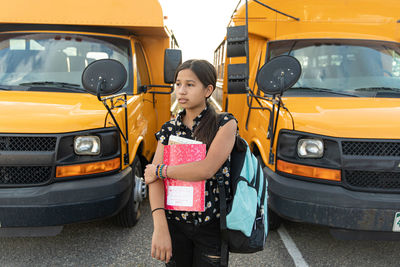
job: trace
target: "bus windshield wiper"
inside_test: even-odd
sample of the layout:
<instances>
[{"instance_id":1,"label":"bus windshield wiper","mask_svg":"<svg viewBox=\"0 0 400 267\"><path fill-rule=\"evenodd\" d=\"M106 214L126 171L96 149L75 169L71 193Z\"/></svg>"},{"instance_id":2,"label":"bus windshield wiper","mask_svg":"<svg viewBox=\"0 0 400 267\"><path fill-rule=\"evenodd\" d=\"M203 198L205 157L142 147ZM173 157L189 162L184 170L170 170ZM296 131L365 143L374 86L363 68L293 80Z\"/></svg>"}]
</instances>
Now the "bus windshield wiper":
<instances>
[{"instance_id":1,"label":"bus windshield wiper","mask_svg":"<svg viewBox=\"0 0 400 267\"><path fill-rule=\"evenodd\" d=\"M358 88L353 90L358 91L373 91L371 92L380 91L385 91L400 92L400 89L399 88L383 87L367 87L363 88Z\"/></svg>"},{"instance_id":2,"label":"bus windshield wiper","mask_svg":"<svg viewBox=\"0 0 400 267\"><path fill-rule=\"evenodd\" d=\"M324 92L339 95L349 96L354 97L360 97L360 96L349 93L340 92L330 89L325 88L311 87L293 87L290 89L300 89L311 90L317 92Z\"/></svg>"},{"instance_id":3,"label":"bus windshield wiper","mask_svg":"<svg viewBox=\"0 0 400 267\"><path fill-rule=\"evenodd\" d=\"M0 83L0 90L5 91L21 90L25 90L30 87L19 85L1 85Z\"/></svg>"},{"instance_id":4,"label":"bus windshield wiper","mask_svg":"<svg viewBox=\"0 0 400 267\"><path fill-rule=\"evenodd\" d=\"M38 82L32 82L22 83L18 85L24 86L37 87L41 87L60 88L64 88L72 91L83 92L87 92L78 84L69 83L61 82L45 81L43 81Z\"/></svg>"}]
</instances>

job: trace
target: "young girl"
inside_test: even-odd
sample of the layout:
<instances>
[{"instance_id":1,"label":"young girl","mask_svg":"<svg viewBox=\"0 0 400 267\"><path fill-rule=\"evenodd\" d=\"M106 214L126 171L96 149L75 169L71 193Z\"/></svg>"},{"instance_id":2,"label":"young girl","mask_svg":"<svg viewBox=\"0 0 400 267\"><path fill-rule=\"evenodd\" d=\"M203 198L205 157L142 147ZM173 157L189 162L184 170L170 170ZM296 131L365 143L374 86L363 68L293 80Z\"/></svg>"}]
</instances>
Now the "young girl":
<instances>
[{"instance_id":1,"label":"young girl","mask_svg":"<svg viewBox=\"0 0 400 267\"><path fill-rule=\"evenodd\" d=\"M152 164L147 165L145 171L145 180L149 187L149 196L154 224L151 253L152 257L165 262L167 266L180 266L184 267L193 266L220 266L221 250L221 243L219 213L219 194L218 185L215 175L221 170L224 176L226 189L229 193L229 173L230 167L229 156L235 143L237 131L237 121L230 113L219 117L212 106L208 104L207 100L215 89L216 83L216 72L214 67L208 62L204 60L188 60L179 66L175 74L176 92L176 97L183 111L178 114L177 119L166 122L156 134L158 144ZM207 153L204 160L180 165L163 167L161 175L180 180L189 181L195 181L206 180L205 189L205 212L177 211L168 211L164 209L164 188L163 181L159 178L160 165L163 161L163 150L168 141L171 134L200 141L207 145Z\"/></svg>"}]
</instances>

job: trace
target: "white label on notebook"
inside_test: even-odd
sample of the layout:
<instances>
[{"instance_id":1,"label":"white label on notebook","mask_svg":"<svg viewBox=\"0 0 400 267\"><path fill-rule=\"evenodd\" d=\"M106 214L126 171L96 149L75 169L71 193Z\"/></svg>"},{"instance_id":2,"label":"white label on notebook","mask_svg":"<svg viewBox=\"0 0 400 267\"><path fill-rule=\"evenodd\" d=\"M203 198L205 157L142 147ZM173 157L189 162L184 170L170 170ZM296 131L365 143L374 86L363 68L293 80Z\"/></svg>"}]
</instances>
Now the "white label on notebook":
<instances>
[{"instance_id":1,"label":"white label on notebook","mask_svg":"<svg viewBox=\"0 0 400 267\"><path fill-rule=\"evenodd\" d=\"M168 187L167 198L167 205L174 206L190 207L193 206L193 187L187 186L170 186Z\"/></svg>"},{"instance_id":2,"label":"white label on notebook","mask_svg":"<svg viewBox=\"0 0 400 267\"><path fill-rule=\"evenodd\" d=\"M191 139L178 136L174 135L170 135L168 144L170 145L177 144L202 144L202 142Z\"/></svg>"}]
</instances>

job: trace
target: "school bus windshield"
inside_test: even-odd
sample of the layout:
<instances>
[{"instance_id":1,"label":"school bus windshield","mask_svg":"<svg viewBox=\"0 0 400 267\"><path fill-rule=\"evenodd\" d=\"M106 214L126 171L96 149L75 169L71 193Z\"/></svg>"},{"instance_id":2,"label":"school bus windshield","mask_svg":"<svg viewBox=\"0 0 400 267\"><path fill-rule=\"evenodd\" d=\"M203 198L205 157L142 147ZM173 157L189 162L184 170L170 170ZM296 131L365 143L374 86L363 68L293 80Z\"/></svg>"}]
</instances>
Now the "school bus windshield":
<instances>
[{"instance_id":1,"label":"school bus windshield","mask_svg":"<svg viewBox=\"0 0 400 267\"><path fill-rule=\"evenodd\" d=\"M106 37L92 35L52 33L22 33L14 34L0 34L0 88L3 90L36 90L76 92L84 92L81 82L82 72L87 65L96 60L108 58L117 60L123 64L129 73L131 64L130 41L122 38ZM131 77L129 77L126 86L128 88Z\"/></svg>"},{"instance_id":2,"label":"school bus windshield","mask_svg":"<svg viewBox=\"0 0 400 267\"><path fill-rule=\"evenodd\" d=\"M398 43L380 41L360 40L325 39L317 40L300 40L280 41L270 42L268 46L268 60L279 55L288 54L297 58L302 66L302 73L300 79L291 89L284 93L285 96L331 96L333 97L342 95L346 96L377 97L400 97L400 48Z\"/></svg>"}]
</instances>

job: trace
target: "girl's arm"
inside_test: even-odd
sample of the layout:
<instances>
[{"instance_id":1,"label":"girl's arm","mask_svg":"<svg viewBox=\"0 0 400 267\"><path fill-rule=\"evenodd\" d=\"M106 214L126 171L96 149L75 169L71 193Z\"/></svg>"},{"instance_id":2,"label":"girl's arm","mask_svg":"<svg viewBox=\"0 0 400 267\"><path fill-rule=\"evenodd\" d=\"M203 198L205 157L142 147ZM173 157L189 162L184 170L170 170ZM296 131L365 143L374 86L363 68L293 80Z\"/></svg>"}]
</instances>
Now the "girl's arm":
<instances>
[{"instance_id":1,"label":"girl's arm","mask_svg":"<svg viewBox=\"0 0 400 267\"><path fill-rule=\"evenodd\" d=\"M168 263L172 255L172 245L166 217L163 209L159 209L152 212L154 229L153 233L151 253L152 257L165 262ZM164 186L163 181L157 180L149 185L149 198L151 209L152 211L157 208L164 208ZM163 159L163 145L159 140L153 161L151 165L150 163L148 166L155 165L162 163ZM145 172L145 179L147 183L149 177L153 177L155 170L153 171L146 167Z\"/></svg>"},{"instance_id":2,"label":"girl's arm","mask_svg":"<svg viewBox=\"0 0 400 267\"><path fill-rule=\"evenodd\" d=\"M167 176L175 179L189 181L197 181L209 179L214 175L227 159L233 148L235 142L237 127L236 121L232 119L219 129L214 139L211 144L206 156L204 160L173 166L167 166ZM146 183L150 183L158 178L155 176L156 164L153 165L148 165L147 167L153 174L153 178L146 179Z\"/></svg>"},{"instance_id":3,"label":"girl's arm","mask_svg":"<svg viewBox=\"0 0 400 267\"><path fill-rule=\"evenodd\" d=\"M149 184L148 184L149 188L149 198L152 211L156 208L164 208L164 188L162 180L158 180L153 183ZM145 177L145 181L148 183L148 180L155 175L155 170L152 172L153 171L148 168L149 165L156 165L162 163L163 159L163 151L164 147L162 143L159 141L157 145L156 151L153 160L152 164L147 165L145 171L144 175ZM154 212L153 216L157 213L162 213L161 212Z\"/></svg>"}]
</instances>

